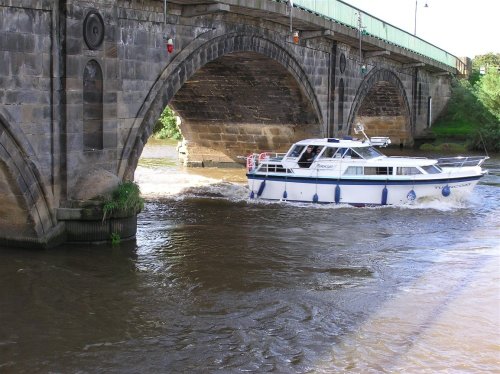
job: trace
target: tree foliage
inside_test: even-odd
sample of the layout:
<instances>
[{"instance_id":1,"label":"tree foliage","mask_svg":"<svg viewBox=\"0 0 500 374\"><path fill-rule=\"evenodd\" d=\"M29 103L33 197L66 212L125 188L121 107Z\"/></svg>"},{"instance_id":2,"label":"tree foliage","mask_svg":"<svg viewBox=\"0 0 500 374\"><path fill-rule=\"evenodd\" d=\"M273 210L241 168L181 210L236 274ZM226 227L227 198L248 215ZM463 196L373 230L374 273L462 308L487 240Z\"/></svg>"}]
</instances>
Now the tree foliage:
<instances>
[{"instance_id":1,"label":"tree foliage","mask_svg":"<svg viewBox=\"0 0 500 374\"><path fill-rule=\"evenodd\" d=\"M473 84L473 92L483 106L492 117L482 122L470 141L472 147L479 148L479 144L482 143L489 149L495 152L500 152L500 54L489 53L485 55L476 57L473 62L473 67L479 68L485 66L485 74L480 76Z\"/></svg>"},{"instance_id":2,"label":"tree foliage","mask_svg":"<svg viewBox=\"0 0 500 374\"><path fill-rule=\"evenodd\" d=\"M458 140L467 140L469 149L483 150L485 146L488 151L500 152L500 70L500 54L489 54L477 57L473 60L473 73L469 79L453 80L452 85L451 98L446 112L437 122L433 128L434 133L440 138L454 138ZM479 70L482 65L487 67L486 74L480 75Z\"/></svg>"},{"instance_id":3,"label":"tree foliage","mask_svg":"<svg viewBox=\"0 0 500 374\"><path fill-rule=\"evenodd\" d=\"M500 53L488 53L484 55L480 55L476 56L473 60L473 68L478 68L481 66L489 65L496 66L500 66Z\"/></svg>"},{"instance_id":4,"label":"tree foliage","mask_svg":"<svg viewBox=\"0 0 500 374\"><path fill-rule=\"evenodd\" d=\"M469 78L470 83L473 85L481 78L481 68L484 68L488 73L492 70L498 70L500 66L500 53L488 53L488 54L476 56L472 62L472 72Z\"/></svg>"},{"instance_id":5,"label":"tree foliage","mask_svg":"<svg viewBox=\"0 0 500 374\"><path fill-rule=\"evenodd\" d=\"M491 69L477 81L474 86L474 91L480 102L484 105L487 110L491 113L500 121L500 72L496 71L496 69Z\"/></svg>"},{"instance_id":6,"label":"tree foliage","mask_svg":"<svg viewBox=\"0 0 500 374\"><path fill-rule=\"evenodd\" d=\"M177 125L177 118L174 112L167 105L157 121L153 130L153 136L157 139L172 139L181 140L182 136L179 129Z\"/></svg>"}]
</instances>

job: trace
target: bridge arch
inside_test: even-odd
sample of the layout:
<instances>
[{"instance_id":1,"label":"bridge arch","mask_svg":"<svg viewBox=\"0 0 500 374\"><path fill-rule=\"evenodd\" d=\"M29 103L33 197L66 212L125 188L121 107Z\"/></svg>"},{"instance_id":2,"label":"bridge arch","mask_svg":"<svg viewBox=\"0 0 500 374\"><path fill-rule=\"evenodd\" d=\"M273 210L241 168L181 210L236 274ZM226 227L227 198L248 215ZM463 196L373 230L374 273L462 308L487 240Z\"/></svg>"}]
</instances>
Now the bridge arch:
<instances>
[{"instance_id":1,"label":"bridge arch","mask_svg":"<svg viewBox=\"0 0 500 374\"><path fill-rule=\"evenodd\" d=\"M375 136L389 136L393 143L406 143L412 140L413 132L413 128L410 104L407 95L405 88L398 76L393 72L387 69L378 68L369 72L358 88L348 119L348 127L347 132L352 133L354 124L358 122L364 123L368 135Z\"/></svg>"},{"instance_id":2,"label":"bridge arch","mask_svg":"<svg viewBox=\"0 0 500 374\"><path fill-rule=\"evenodd\" d=\"M260 68L265 65L266 61L275 66L279 65L298 88L288 97L293 98L299 97L301 109L307 114L296 123L292 123L290 134L280 141L288 147L291 141L303 137L308 131L314 135L322 134L321 126L323 122L320 105L309 77L294 57L289 45L271 34L257 29L244 32L224 33L216 30L206 33L205 37L197 39L187 46L168 64L151 89L141 107L127 139L118 168L118 177L132 179L134 171L143 148L151 134L156 120L164 108L193 76L202 69L218 60L220 65L228 67L227 60L231 58L241 64L251 54L262 62ZM174 109L184 110L183 103L179 100L173 103ZM279 138L280 134L274 129L272 136ZM262 149L263 143L255 142Z\"/></svg>"},{"instance_id":3,"label":"bridge arch","mask_svg":"<svg viewBox=\"0 0 500 374\"><path fill-rule=\"evenodd\" d=\"M34 244L42 244L48 240L55 226L55 218L52 213L51 195L44 184L39 169L34 161L37 157L19 127L11 126L6 115L0 114L0 204L2 208L0 212L0 237L7 238L7 245L9 240L16 241L30 242ZM17 233L15 238L11 233Z\"/></svg>"}]
</instances>

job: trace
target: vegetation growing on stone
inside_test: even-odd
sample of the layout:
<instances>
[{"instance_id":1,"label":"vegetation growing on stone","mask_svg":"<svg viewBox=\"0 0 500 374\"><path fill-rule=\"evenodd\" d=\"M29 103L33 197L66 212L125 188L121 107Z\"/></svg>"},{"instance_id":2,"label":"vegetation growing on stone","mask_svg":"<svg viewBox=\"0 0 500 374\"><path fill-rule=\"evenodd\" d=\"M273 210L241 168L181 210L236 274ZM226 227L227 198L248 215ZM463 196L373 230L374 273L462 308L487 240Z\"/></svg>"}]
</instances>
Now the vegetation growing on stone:
<instances>
[{"instance_id":1,"label":"vegetation growing on stone","mask_svg":"<svg viewBox=\"0 0 500 374\"><path fill-rule=\"evenodd\" d=\"M140 190L138 185L131 181L125 181L118 186L112 193L110 198L104 201L102 208L103 208L103 220L115 214L122 214L131 215L140 212L144 206L144 200L140 195Z\"/></svg>"},{"instance_id":2,"label":"vegetation growing on stone","mask_svg":"<svg viewBox=\"0 0 500 374\"><path fill-rule=\"evenodd\" d=\"M110 234L111 244L114 246L120 244L121 240L121 238L119 234L115 232L114 232Z\"/></svg>"}]
</instances>

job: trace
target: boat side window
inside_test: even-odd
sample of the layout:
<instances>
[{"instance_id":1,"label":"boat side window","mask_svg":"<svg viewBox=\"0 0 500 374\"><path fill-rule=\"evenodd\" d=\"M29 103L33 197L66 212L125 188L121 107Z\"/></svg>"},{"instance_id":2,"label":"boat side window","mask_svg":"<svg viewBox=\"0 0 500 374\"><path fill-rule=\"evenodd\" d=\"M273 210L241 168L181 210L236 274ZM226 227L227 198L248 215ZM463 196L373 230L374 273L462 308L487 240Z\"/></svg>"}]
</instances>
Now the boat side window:
<instances>
[{"instance_id":1,"label":"boat side window","mask_svg":"<svg viewBox=\"0 0 500 374\"><path fill-rule=\"evenodd\" d=\"M421 166L422 169L429 174L436 174L441 173L441 169L440 168L435 166L436 165L429 165L425 166Z\"/></svg>"},{"instance_id":2,"label":"boat side window","mask_svg":"<svg viewBox=\"0 0 500 374\"><path fill-rule=\"evenodd\" d=\"M422 174L422 172L415 167L397 167L396 170L396 174L399 175L411 175Z\"/></svg>"},{"instance_id":3,"label":"boat side window","mask_svg":"<svg viewBox=\"0 0 500 374\"><path fill-rule=\"evenodd\" d=\"M359 166L349 166L344 173L344 175L363 175L363 167Z\"/></svg>"},{"instance_id":4,"label":"boat side window","mask_svg":"<svg viewBox=\"0 0 500 374\"><path fill-rule=\"evenodd\" d=\"M309 168L314 160L315 156L314 150L318 147L310 144L306 148L306 149L302 154L299 159L298 162L299 167L304 168Z\"/></svg>"},{"instance_id":5,"label":"boat side window","mask_svg":"<svg viewBox=\"0 0 500 374\"><path fill-rule=\"evenodd\" d=\"M278 164L275 165L271 164L260 164L257 170L258 172L267 173L290 173L290 169L285 169L282 165Z\"/></svg>"},{"instance_id":6,"label":"boat side window","mask_svg":"<svg viewBox=\"0 0 500 374\"><path fill-rule=\"evenodd\" d=\"M295 145L289 152L287 155L287 157L297 157L301 154L305 147L304 145Z\"/></svg>"},{"instance_id":7,"label":"boat side window","mask_svg":"<svg viewBox=\"0 0 500 374\"><path fill-rule=\"evenodd\" d=\"M391 167L365 167L364 170L364 175L392 175L393 173L393 168Z\"/></svg>"},{"instance_id":8,"label":"boat side window","mask_svg":"<svg viewBox=\"0 0 500 374\"><path fill-rule=\"evenodd\" d=\"M326 148L320 156L321 159L332 158L335 154L337 152L337 148L330 147L326 147Z\"/></svg>"}]
</instances>

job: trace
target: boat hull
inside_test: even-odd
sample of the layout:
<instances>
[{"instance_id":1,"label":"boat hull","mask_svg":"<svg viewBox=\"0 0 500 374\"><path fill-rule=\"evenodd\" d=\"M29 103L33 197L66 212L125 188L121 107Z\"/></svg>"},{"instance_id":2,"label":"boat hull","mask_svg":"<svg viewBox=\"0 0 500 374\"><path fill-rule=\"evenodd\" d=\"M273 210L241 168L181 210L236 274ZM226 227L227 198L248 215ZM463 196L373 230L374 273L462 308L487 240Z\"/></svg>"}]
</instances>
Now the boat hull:
<instances>
[{"instance_id":1,"label":"boat hull","mask_svg":"<svg viewBox=\"0 0 500 374\"><path fill-rule=\"evenodd\" d=\"M301 178L293 177L268 176L253 174L247 174L248 180L248 186L251 192L251 197L268 200L282 200L302 202L327 203L337 203L355 205L401 205L410 203L416 200L435 199L463 199L470 194L482 175L476 175L467 177L423 180L373 180L351 179Z\"/></svg>"}]
</instances>

